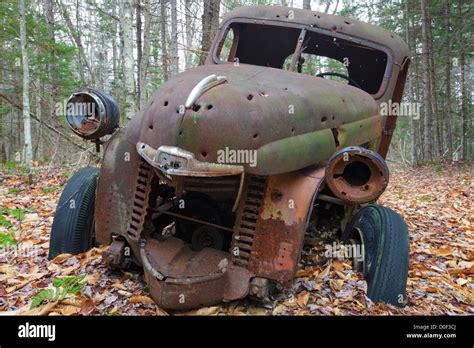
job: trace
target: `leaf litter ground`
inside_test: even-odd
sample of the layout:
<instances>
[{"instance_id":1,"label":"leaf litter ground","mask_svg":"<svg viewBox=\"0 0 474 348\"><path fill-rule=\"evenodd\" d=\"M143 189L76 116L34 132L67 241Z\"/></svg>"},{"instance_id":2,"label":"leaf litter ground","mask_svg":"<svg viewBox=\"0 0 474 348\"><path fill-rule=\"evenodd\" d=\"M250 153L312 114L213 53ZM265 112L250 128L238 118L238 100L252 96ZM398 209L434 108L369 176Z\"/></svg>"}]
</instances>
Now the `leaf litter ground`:
<instances>
[{"instance_id":1,"label":"leaf litter ground","mask_svg":"<svg viewBox=\"0 0 474 348\"><path fill-rule=\"evenodd\" d=\"M321 260L327 241L313 239L304 249L300 268L291 289L279 289L270 302L263 304L245 300L184 312L168 312L159 308L150 297L141 272L112 271L102 261L102 253L107 247L95 248L79 255L60 255L50 262L47 258L50 230L56 205L67 178L65 171L40 169L35 177L35 182L29 186L24 175L4 171L0 173L0 315L28 314L33 315L461 315L474 313L473 261L474 257L472 201L473 197L472 164L458 164L441 166L428 165L411 169L393 168L389 187L378 202L395 210L405 218L410 232L410 264L406 305L400 308L383 303L373 303L366 295L366 282L352 269L350 260L334 259L315 265L315 260ZM63 291L42 301L38 294L43 290L42 294L53 294L59 278L81 277L80 291L69 292Z\"/></svg>"}]
</instances>

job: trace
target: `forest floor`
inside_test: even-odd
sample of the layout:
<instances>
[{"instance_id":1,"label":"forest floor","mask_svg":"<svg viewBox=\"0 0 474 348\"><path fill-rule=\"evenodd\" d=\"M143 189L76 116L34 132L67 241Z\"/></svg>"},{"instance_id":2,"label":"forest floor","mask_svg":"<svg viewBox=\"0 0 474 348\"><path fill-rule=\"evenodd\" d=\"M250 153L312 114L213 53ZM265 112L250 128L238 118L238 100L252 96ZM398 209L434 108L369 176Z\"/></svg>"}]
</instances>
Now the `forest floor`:
<instances>
[{"instance_id":1,"label":"forest floor","mask_svg":"<svg viewBox=\"0 0 474 348\"><path fill-rule=\"evenodd\" d=\"M50 230L56 205L68 174L65 170L50 171L39 169L31 186L27 185L25 176L5 169L0 172L0 315L28 314L51 315L162 315L172 314L207 315L458 315L474 313L473 261L474 257L473 212L474 184L472 180L472 164L428 165L411 169L393 168L389 186L379 201L403 215L410 231L410 264L406 305L400 308L382 303L373 303L366 295L366 283L357 272L353 271L349 261L331 260L319 266L303 266L299 269L293 287L289 290L277 292L272 302L264 305L244 300L182 313L168 313L157 306L149 296L142 274L135 272L112 271L102 261L102 252L106 247L96 248L79 255L60 255L50 262L47 258ZM61 286L57 278L82 276L77 288L69 294L38 297L40 290ZM305 247L302 262L307 264L321 256L325 249L322 243Z\"/></svg>"}]
</instances>

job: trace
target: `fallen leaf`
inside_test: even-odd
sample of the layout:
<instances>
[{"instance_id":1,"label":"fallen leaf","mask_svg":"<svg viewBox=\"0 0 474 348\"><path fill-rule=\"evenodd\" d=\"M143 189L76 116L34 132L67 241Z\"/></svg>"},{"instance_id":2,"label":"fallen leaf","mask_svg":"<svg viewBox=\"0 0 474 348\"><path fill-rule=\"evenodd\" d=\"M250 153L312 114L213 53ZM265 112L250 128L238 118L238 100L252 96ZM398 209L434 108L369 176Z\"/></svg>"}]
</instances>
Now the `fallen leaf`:
<instances>
[{"instance_id":1,"label":"fallen leaf","mask_svg":"<svg viewBox=\"0 0 474 348\"><path fill-rule=\"evenodd\" d=\"M155 304L154 300L147 296L133 296L128 299L129 302L134 303L142 303Z\"/></svg>"},{"instance_id":2,"label":"fallen leaf","mask_svg":"<svg viewBox=\"0 0 474 348\"><path fill-rule=\"evenodd\" d=\"M297 300L298 305L301 307L305 306L308 302L310 295L310 293L306 291L304 291L298 295Z\"/></svg>"}]
</instances>

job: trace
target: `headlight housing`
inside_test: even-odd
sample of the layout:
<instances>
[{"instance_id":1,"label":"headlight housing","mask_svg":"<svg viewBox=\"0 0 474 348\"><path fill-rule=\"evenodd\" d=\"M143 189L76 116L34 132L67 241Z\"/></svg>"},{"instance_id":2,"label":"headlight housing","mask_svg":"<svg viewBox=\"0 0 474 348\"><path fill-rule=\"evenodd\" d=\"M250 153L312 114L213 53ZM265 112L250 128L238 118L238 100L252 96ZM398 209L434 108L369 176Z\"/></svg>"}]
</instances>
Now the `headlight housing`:
<instances>
[{"instance_id":1,"label":"headlight housing","mask_svg":"<svg viewBox=\"0 0 474 348\"><path fill-rule=\"evenodd\" d=\"M67 102L66 113L66 119L73 132L85 139L91 140L95 140L108 134L112 134L119 125L120 117L119 109L117 103L109 95L102 91L90 88L85 88L73 93Z\"/></svg>"}]
</instances>

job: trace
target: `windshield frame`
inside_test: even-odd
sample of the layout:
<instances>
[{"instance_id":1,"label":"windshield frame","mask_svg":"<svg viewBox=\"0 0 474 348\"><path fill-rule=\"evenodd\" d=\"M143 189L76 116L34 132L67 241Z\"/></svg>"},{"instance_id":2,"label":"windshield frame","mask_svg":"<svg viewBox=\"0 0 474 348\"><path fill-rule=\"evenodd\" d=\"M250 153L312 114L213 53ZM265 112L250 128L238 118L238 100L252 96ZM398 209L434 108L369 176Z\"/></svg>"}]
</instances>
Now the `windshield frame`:
<instances>
[{"instance_id":1,"label":"windshield frame","mask_svg":"<svg viewBox=\"0 0 474 348\"><path fill-rule=\"evenodd\" d=\"M364 38L335 31L333 31L318 27L314 25L308 25L289 22L284 22L276 20L258 20L254 18L234 17L223 23L217 35L215 43L212 48L210 53L212 56L212 63L217 64L232 64L234 62L224 61L219 58L219 54L227 34L233 23L242 23L268 25L298 29L301 31L306 30L306 32L313 32L331 37L333 38L345 40L384 52L387 56L387 63L380 86L377 92L373 94L368 93L375 99L380 99L386 94L393 70L393 53L390 47L381 44ZM295 49L294 54L298 52L297 42L295 42Z\"/></svg>"}]
</instances>

